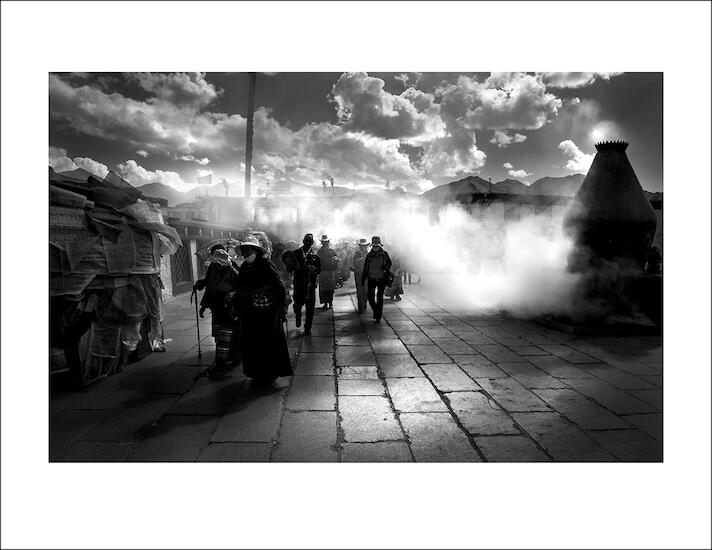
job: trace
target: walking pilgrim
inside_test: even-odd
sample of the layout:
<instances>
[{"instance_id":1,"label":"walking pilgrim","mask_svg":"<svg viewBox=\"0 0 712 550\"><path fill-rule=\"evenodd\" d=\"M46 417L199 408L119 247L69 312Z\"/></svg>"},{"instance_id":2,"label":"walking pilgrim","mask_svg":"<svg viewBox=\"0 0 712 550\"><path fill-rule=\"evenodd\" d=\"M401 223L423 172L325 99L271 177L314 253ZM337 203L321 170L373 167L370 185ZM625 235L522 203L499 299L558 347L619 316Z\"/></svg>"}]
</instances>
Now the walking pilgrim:
<instances>
[{"instance_id":1,"label":"walking pilgrim","mask_svg":"<svg viewBox=\"0 0 712 550\"><path fill-rule=\"evenodd\" d=\"M361 238L358 242L358 250L355 251L353 255L353 263L351 268L354 272L354 276L356 289L358 313L361 314L366 310L367 302L366 294L367 295L366 287L362 279L365 260L368 253L368 248L369 244L367 238Z\"/></svg>"},{"instance_id":2,"label":"walking pilgrim","mask_svg":"<svg viewBox=\"0 0 712 550\"><path fill-rule=\"evenodd\" d=\"M338 265L341 260L338 256L335 250L330 247L330 239L325 233L321 238L321 247L317 253L320 261L321 271L318 276L319 290L319 298L323 311L333 307L333 300L338 274Z\"/></svg>"},{"instance_id":3,"label":"walking pilgrim","mask_svg":"<svg viewBox=\"0 0 712 550\"><path fill-rule=\"evenodd\" d=\"M237 277L237 286L233 303L241 320L241 348L244 374L257 385L269 385L279 377L293 375L285 333L281 327L286 319L287 298L286 290L273 263L265 257L265 250L255 237L249 235L241 244L240 249L244 262Z\"/></svg>"},{"instance_id":4,"label":"walking pilgrim","mask_svg":"<svg viewBox=\"0 0 712 550\"><path fill-rule=\"evenodd\" d=\"M368 302L373 312L373 316L375 323L380 323L382 316L384 291L386 286L390 286L392 279L390 271L392 263L388 254L382 247L380 236L373 236L371 243L372 250L366 255L361 279L362 283L367 284L367 292Z\"/></svg>"}]
</instances>

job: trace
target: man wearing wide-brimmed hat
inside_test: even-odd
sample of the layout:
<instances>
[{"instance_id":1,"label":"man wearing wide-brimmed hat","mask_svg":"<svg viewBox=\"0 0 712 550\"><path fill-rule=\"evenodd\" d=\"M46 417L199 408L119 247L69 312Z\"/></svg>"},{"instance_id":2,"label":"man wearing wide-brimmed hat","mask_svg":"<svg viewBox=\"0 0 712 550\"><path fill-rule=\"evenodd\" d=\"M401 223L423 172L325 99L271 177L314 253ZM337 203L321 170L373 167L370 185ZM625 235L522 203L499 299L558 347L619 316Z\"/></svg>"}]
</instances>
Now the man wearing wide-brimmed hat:
<instances>
[{"instance_id":1,"label":"man wearing wide-brimmed hat","mask_svg":"<svg viewBox=\"0 0 712 550\"><path fill-rule=\"evenodd\" d=\"M362 281L363 269L368 250L369 243L367 238L362 238L357 242L358 246L358 250L354 252L353 259L353 264L351 268L354 272L355 283L357 296L357 302L358 314L363 313L366 309L367 300L366 295L366 286Z\"/></svg>"},{"instance_id":2,"label":"man wearing wide-brimmed hat","mask_svg":"<svg viewBox=\"0 0 712 550\"><path fill-rule=\"evenodd\" d=\"M367 284L367 294L368 302L373 312L373 316L376 323L380 323L382 315L383 303L383 295L386 286L390 284L391 278L390 270L392 265L391 260L387 252L383 250L381 240L379 236L373 236L371 242L372 249L367 255L364 264L363 272L361 277L362 283Z\"/></svg>"},{"instance_id":3,"label":"man wearing wide-brimmed hat","mask_svg":"<svg viewBox=\"0 0 712 550\"><path fill-rule=\"evenodd\" d=\"M321 270L318 278L319 288L319 300L323 305L322 309L326 310L333 307L333 299L336 283L338 264L341 261L335 250L330 247L330 239L325 233L321 238L321 247L317 253L320 260Z\"/></svg>"}]
</instances>

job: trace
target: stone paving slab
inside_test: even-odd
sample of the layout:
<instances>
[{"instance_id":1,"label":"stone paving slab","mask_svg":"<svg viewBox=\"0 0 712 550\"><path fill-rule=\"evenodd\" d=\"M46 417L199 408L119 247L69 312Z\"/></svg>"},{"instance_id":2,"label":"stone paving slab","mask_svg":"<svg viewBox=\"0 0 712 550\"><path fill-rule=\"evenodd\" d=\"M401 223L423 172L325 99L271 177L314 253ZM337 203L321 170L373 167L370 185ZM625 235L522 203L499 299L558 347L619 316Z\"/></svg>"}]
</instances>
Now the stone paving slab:
<instances>
[{"instance_id":1,"label":"stone paving slab","mask_svg":"<svg viewBox=\"0 0 712 550\"><path fill-rule=\"evenodd\" d=\"M182 396L170 409L170 414L200 415L224 415L248 382L243 377L235 376L229 376L214 380L207 377L201 378L191 387L190 391Z\"/></svg>"},{"instance_id":2,"label":"stone paving slab","mask_svg":"<svg viewBox=\"0 0 712 550\"><path fill-rule=\"evenodd\" d=\"M500 344L477 344L473 346L476 351L495 364L500 363L526 362L526 360Z\"/></svg>"},{"instance_id":3,"label":"stone paving slab","mask_svg":"<svg viewBox=\"0 0 712 550\"><path fill-rule=\"evenodd\" d=\"M466 374L474 379L487 378L487 379L502 378L510 376L494 364L487 365L467 363L464 364L458 363L460 367Z\"/></svg>"},{"instance_id":4,"label":"stone paving slab","mask_svg":"<svg viewBox=\"0 0 712 550\"><path fill-rule=\"evenodd\" d=\"M294 371L297 376L307 375L333 375L334 371L334 364L333 353L298 353L296 364Z\"/></svg>"},{"instance_id":5,"label":"stone paving slab","mask_svg":"<svg viewBox=\"0 0 712 550\"><path fill-rule=\"evenodd\" d=\"M590 436L603 446L621 461L644 462L662 462L663 458L663 450L662 443L652 438L639 430L632 429L630 430L596 431L590 432Z\"/></svg>"},{"instance_id":6,"label":"stone paving slab","mask_svg":"<svg viewBox=\"0 0 712 550\"><path fill-rule=\"evenodd\" d=\"M386 378L386 385L394 406L397 411L410 412L424 412L447 411L447 408L431 383L426 378Z\"/></svg>"},{"instance_id":7,"label":"stone paving slab","mask_svg":"<svg viewBox=\"0 0 712 550\"><path fill-rule=\"evenodd\" d=\"M295 376L286 403L286 408L290 410L311 410L313 411L322 410L334 411L336 406L335 386L334 377L318 376Z\"/></svg>"},{"instance_id":8,"label":"stone paving slab","mask_svg":"<svg viewBox=\"0 0 712 550\"><path fill-rule=\"evenodd\" d=\"M511 412L530 411L548 411L551 409L541 399L514 379L508 378L482 379L475 379L483 389L502 407L506 410Z\"/></svg>"},{"instance_id":9,"label":"stone paving slab","mask_svg":"<svg viewBox=\"0 0 712 550\"><path fill-rule=\"evenodd\" d=\"M282 405L284 398L284 392L280 391L270 394L247 394L241 396L220 421L211 438L211 442L272 442L276 436L282 413Z\"/></svg>"},{"instance_id":10,"label":"stone paving slab","mask_svg":"<svg viewBox=\"0 0 712 550\"><path fill-rule=\"evenodd\" d=\"M378 339L390 338L392 339L397 338L395 331L391 328L387 326L382 323L379 324L365 325L364 328L371 341Z\"/></svg>"},{"instance_id":11,"label":"stone paving slab","mask_svg":"<svg viewBox=\"0 0 712 550\"><path fill-rule=\"evenodd\" d=\"M101 421L84 433L80 439L82 441L126 442L139 441L145 438L176 401L177 396L144 394L127 401L117 408L113 410Z\"/></svg>"},{"instance_id":12,"label":"stone paving slab","mask_svg":"<svg viewBox=\"0 0 712 550\"><path fill-rule=\"evenodd\" d=\"M483 393L484 392L469 392L447 393L446 396L453 411L466 430L473 435L520 434L511 418Z\"/></svg>"},{"instance_id":13,"label":"stone paving slab","mask_svg":"<svg viewBox=\"0 0 712 550\"><path fill-rule=\"evenodd\" d=\"M335 462L337 458L336 444L337 440L336 415L335 411L287 411L283 417L278 446L274 449L271 457L271 461L286 462Z\"/></svg>"},{"instance_id":14,"label":"stone paving slab","mask_svg":"<svg viewBox=\"0 0 712 550\"><path fill-rule=\"evenodd\" d=\"M382 381L379 379L359 379L355 380L338 378L338 394L341 396L369 396L385 395L385 388Z\"/></svg>"},{"instance_id":15,"label":"stone paving slab","mask_svg":"<svg viewBox=\"0 0 712 550\"><path fill-rule=\"evenodd\" d=\"M400 415L400 420L411 443L411 449L416 462L479 462L481 459L467 437L457 425L449 413L431 413L405 413Z\"/></svg>"},{"instance_id":16,"label":"stone paving slab","mask_svg":"<svg viewBox=\"0 0 712 550\"><path fill-rule=\"evenodd\" d=\"M596 364L582 364L581 368L595 377L605 381L619 389L627 390L644 389L651 389L655 387L648 382L642 379L632 375L617 368L601 363Z\"/></svg>"},{"instance_id":17,"label":"stone paving slab","mask_svg":"<svg viewBox=\"0 0 712 550\"><path fill-rule=\"evenodd\" d=\"M336 351L336 364L339 366L364 365L372 365L376 364L376 359L370 346L337 346Z\"/></svg>"},{"instance_id":18,"label":"stone paving slab","mask_svg":"<svg viewBox=\"0 0 712 550\"><path fill-rule=\"evenodd\" d=\"M498 367L527 388L532 389L546 389L569 388L566 384L560 380L553 377L529 363L498 363Z\"/></svg>"},{"instance_id":19,"label":"stone paving slab","mask_svg":"<svg viewBox=\"0 0 712 550\"><path fill-rule=\"evenodd\" d=\"M609 411L575 391L570 389L557 389L553 390L534 390L534 392L554 409L585 430L630 428L629 424Z\"/></svg>"},{"instance_id":20,"label":"stone paving slab","mask_svg":"<svg viewBox=\"0 0 712 550\"><path fill-rule=\"evenodd\" d=\"M649 414L635 414L622 417L625 421L639 429L655 439L662 442L663 438L663 418L662 414L656 413L651 413Z\"/></svg>"},{"instance_id":21,"label":"stone paving slab","mask_svg":"<svg viewBox=\"0 0 712 550\"><path fill-rule=\"evenodd\" d=\"M97 410L82 411L70 410L60 412L50 418L50 460L54 460L61 455L62 450L85 433L88 429L102 421L109 414L105 411Z\"/></svg>"},{"instance_id":22,"label":"stone paving slab","mask_svg":"<svg viewBox=\"0 0 712 550\"><path fill-rule=\"evenodd\" d=\"M341 418L341 425L344 435L344 440L348 442L372 442L390 440L400 440L404 438L403 433L394 414L391 410L386 396L340 396L339 401L339 411Z\"/></svg>"},{"instance_id":23,"label":"stone paving slab","mask_svg":"<svg viewBox=\"0 0 712 550\"><path fill-rule=\"evenodd\" d=\"M333 353L334 338L329 336L316 336L312 335L312 337L304 338L301 347L301 352L320 352Z\"/></svg>"},{"instance_id":24,"label":"stone paving slab","mask_svg":"<svg viewBox=\"0 0 712 550\"><path fill-rule=\"evenodd\" d=\"M68 462L125 462L137 444L133 443L117 442L77 442L69 445L55 457L51 457L51 461Z\"/></svg>"},{"instance_id":25,"label":"stone paving slab","mask_svg":"<svg viewBox=\"0 0 712 550\"><path fill-rule=\"evenodd\" d=\"M366 346L370 345L370 341L367 334L364 332L347 332L338 334L336 337L336 346Z\"/></svg>"},{"instance_id":26,"label":"stone paving slab","mask_svg":"<svg viewBox=\"0 0 712 550\"><path fill-rule=\"evenodd\" d=\"M554 377L564 379L573 378L590 379L594 378L591 374L580 368L576 367L559 357L552 355L545 355L541 356L527 356L527 360L545 372Z\"/></svg>"},{"instance_id":27,"label":"stone paving slab","mask_svg":"<svg viewBox=\"0 0 712 550\"><path fill-rule=\"evenodd\" d=\"M529 413L513 413L514 420L557 461L575 462L594 461L614 461L615 457L573 424L556 413L552 412L533 412Z\"/></svg>"},{"instance_id":28,"label":"stone paving slab","mask_svg":"<svg viewBox=\"0 0 712 550\"><path fill-rule=\"evenodd\" d=\"M407 354L408 350L401 340L397 339L375 339L371 345L374 353L379 355L390 354Z\"/></svg>"},{"instance_id":29,"label":"stone paving slab","mask_svg":"<svg viewBox=\"0 0 712 550\"><path fill-rule=\"evenodd\" d=\"M414 377L425 377L415 360L409 355L376 355L377 359L378 365L385 378Z\"/></svg>"},{"instance_id":30,"label":"stone paving slab","mask_svg":"<svg viewBox=\"0 0 712 550\"><path fill-rule=\"evenodd\" d=\"M479 385L475 382L461 369L455 364L430 364L420 366L426 375L440 392L465 391L473 391L481 389Z\"/></svg>"},{"instance_id":31,"label":"stone paving slab","mask_svg":"<svg viewBox=\"0 0 712 550\"><path fill-rule=\"evenodd\" d=\"M408 350L419 364L432 363L448 363L452 362L449 356L444 353L440 348L435 345L416 345L410 344L407 346Z\"/></svg>"},{"instance_id":32,"label":"stone paving slab","mask_svg":"<svg viewBox=\"0 0 712 550\"><path fill-rule=\"evenodd\" d=\"M594 400L604 407L617 414L622 415L640 413L659 412L659 410L651 405L635 397L629 393L618 389L605 382L596 380L571 379L566 381L568 385L580 393Z\"/></svg>"},{"instance_id":33,"label":"stone paving slab","mask_svg":"<svg viewBox=\"0 0 712 550\"><path fill-rule=\"evenodd\" d=\"M653 406L662 412L663 408L663 393L662 389L643 389L641 390L629 390L629 394L630 393L637 398Z\"/></svg>"},{"instance_id":34,"label":"stone paving slab","mask_svg":"<svg viewBox=\"0 0 712 550\"><path fill-rule=\"evenodd\" d=\"M383 441L371 443L342 443L341 462L377 462L381 463L386 462L414 462L406 441Z\"/></svg>"},{"instance_id":35,"label":"stone paving slab","mask_svg":"<svg viewBox=\"0 0 712 550\"><path fill-rule=\"evenodd\" d=\"M432 342L448 355L457 354L470 354L474 353L473 348L459 338L433 338Z\"/></svg>"},{"instance_id":36,"label":"stone paving slab","mask_svg":"<svg viewBox=\"0 0 712 550\"><path fill-rule=\"evenodd\" d=\"M211 443L203 449L197 460L201 462L268 462L272 446L272 443L239 443L229 442L227 443Z\"/></svg>"},{"instance_id":37,"label":"stone paving slab","mask_svg":"<svg viewBox=\"0 0 712 550\"><path fill-rule=\"evenodd\" d=\"M545 452L538 448L532 440L526 437L519 435L510 435L506 436L496 435L489 436L475 437L475 443L489 462L546 462L552 460Z\"/></svg>"},{"instance_id":38,"label":"stone paving slab","mask_svg":"<svg viewBox=\"0 0 712 550\"><path fill-rule=\"evenodd\" d=\"M572 364L585 363L596 363L601 362L596 358L592 357L574 349L566 345L558 344L542 344L538 346L546 351L563 359Z\"/></svg>"},{"instance_id":39,"label":"stone paving slab","mask_svg":"<svg viewBox=\"0 0 712 550\"><path fill-rule=\"evenodd\" d=\"M207 446L211 434L219 422L219 418L202 416L175 416L169 415L164 417L150 433L134 450L128 457L128 461L138 462L159 461L195 461L203 448Z\"/></svg>"},{"instance_id":40,"label":"stone paving slab","mask_svg":"<svg viewBox=\"0 0 712 550\"><path fill-rule=\"evenodd\" d=\"M411 344L420 345L433 345L433 341L424 333L418 330L417 332L398 332L398 337L403 343L407 345Z\"/></svg>"},{"instance_id":41,"label":"stone paving slab","mask_svg":"<svg viewBox=\"0 0 712 550\"><path fill-rule=\"evenodd\" d=\"M346 380L379 380L378 367L374 365L370 365L368 366L347 366L337 367L337 372L339 381Z\"/></svg>"}]
</instances>

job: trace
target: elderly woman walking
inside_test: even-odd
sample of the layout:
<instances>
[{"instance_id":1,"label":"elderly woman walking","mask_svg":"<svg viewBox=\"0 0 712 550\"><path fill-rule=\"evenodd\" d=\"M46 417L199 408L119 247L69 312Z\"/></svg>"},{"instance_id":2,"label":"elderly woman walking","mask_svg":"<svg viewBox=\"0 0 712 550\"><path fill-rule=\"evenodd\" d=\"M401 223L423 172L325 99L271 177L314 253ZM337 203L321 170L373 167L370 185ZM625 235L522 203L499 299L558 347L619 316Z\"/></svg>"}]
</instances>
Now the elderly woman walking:
<instances>
[{"instance_id":1,"label":"elderly woman walking","mask_svg":"<svg viewBox=\"0 0 712 550\"><path fill-rule=\"evenodd\" d=\"M204 278L196 281L193 288L195 292L205 289L201 302L199 315L203 319L205 310L209 308L212 314L212 335L215 339L216 345L216 357L215 364L208 370L209 376L221 374L240 361L239 340L239 320L233 315L228 302L237 287L238 272L235 265L222 245L217 245L211 249L211 254L208 267Z\"/></svg>"},{"instance_id":2,"label":"elderly woman walking","mask_svg":"<svg viewBox=\"0 0 712 550\"><path fill-rule=\"evenodd\" d=\"M244 374L258 386L271 384L279 377L293 375L285 333L282 329L282 324L286 318L286 291L278 273L271 261L264 257L265 251L255 237L249 236L241 242L240 250L244 260L237 278L237 288L233 302L241 321L241 348Z\"/></svg>"}]
</instances>

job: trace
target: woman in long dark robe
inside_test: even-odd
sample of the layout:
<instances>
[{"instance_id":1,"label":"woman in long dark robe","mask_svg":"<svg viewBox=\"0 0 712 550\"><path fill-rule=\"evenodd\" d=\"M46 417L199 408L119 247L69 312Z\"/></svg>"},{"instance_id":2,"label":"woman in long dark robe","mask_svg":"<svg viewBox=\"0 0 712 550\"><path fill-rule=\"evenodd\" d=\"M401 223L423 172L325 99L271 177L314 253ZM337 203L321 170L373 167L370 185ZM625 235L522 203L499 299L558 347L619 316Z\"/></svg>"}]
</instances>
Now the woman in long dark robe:
<instances>
[{"instance_id":1,"label":"woman in long dark robe","mask_svg":"<svg viewBox=\"0 0 712 550\"><path fill-rule=\"evenodd\" d=\"M243 369L245 375L258 385L269 385L279 377L293 375L285 333L282 329L282 323L286 316L286 291L278 273L272 262L264 257L264 250L256 239L248 237L241 245L241 253L245 259L237 278L236 302L241 324L241 345Z\"/></svg>"}]
</instances>

